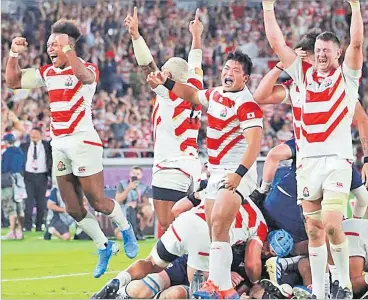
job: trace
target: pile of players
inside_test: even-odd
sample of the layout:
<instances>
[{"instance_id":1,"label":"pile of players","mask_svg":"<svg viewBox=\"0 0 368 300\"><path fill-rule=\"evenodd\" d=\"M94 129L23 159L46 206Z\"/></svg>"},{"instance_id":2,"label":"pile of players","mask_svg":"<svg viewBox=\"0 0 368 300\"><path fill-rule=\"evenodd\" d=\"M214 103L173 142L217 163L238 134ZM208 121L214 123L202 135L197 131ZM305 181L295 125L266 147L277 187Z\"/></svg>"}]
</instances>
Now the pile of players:
<instances>
[{"instance_id":1,"label":"pile of players","mask_svg":"<svg viewBox=\"0 0 368 300\"><path fill-rule=\"evenodd\" d=\"M152 116L155 142L152 183L155 212L165 232L146 259L138 260L107 283L93 298L101 299L126 298L167 298L236 299L240 297L261 298L322 298L347 299L365 296L368 284L368 275L364 273L368 250L368 220L362 220L368 204L367 192L363 184L368 175L368 125L367 116L358 101L358 89L363 60L363 25L359 0L349 0L352 13L349 44L341 64L342 51L336 34L312 30L303 37L295 50L287 46L276 20L274 10L275 0L262 0L267 39L281 61L263 79L253 96L247 87L252 68L251 58L240 52L230 53L223 67L220 86L203 89L201 37L203 30L198 11L189 25L193 43L187 60L172 57L159 70L144 39L139 33L137 9L124 20L131 36L136 59L156 97ZM73 47L80 34L73 21L59 20L52 28L47 50L53 64L36 69L20 69L17 61L19 52L25 51L27 44L24 38L14 38L6 70L6 81L10 88L33 88L43 86L48 87L52 120L53 156L58 184L68 212L94 241L99 249L99 259L94 275L99 278L106 270L111 256L117 252L117 245L104 236L94 216L88 213L80 204L83 193L97 211L107 214L122 231L125 252L132 259L138 254L138 245L130 226L116 202L103 196L102 147L91 121L91 102L99 77L98 67L78 59ZM263 128L263 113L259 105L267 103L288 103L292 106L295 139L273 149L266 160L261 187L257 188L256 160L260 151ZM197 140L202 108L207 110L207 137L209 176L206 188L197 192L201 174ZM361 179L352 165L353 155L350 127L354 119L358 126L365 155ZM291 170L278 182L272 185L279 160L293 159ZM354 219L343 221L350 190L355 194ZM276 84L281 71L286 71L293 80L281 85Z\"/></svg>"}]
</instances>

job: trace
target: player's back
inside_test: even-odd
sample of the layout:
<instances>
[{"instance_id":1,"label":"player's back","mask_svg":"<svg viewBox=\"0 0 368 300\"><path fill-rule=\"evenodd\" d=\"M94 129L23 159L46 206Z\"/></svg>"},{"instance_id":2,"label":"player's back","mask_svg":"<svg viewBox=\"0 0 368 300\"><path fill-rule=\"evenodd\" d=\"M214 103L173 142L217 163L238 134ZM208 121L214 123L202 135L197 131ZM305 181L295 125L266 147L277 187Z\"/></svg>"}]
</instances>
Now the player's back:
<instances>
[{"instance_id":1,"label":"player's back","mask_svg":"<svg viewBox=\"0 0 368 300\"><path fill-rule=\"evenodd\" d=\"M263 127L263 113L259 106L254 100L252 95L246 86L243 90L236 92L224 92L222 87L217 87L200 92L201 103L206 103L208 116L207 137L207 143L210 169L224 169L222 168L236 169L243 156L244 152L248 145L243 135L244 130L253 127Z\"/></svg>"},{"instance_id":2,"label":"player's back","mask_svg":"<svg viewBox=\"0 0 368 300\"><path fill-rule=\"evenodd\" d=\"M93 98L99 78L99 69L94 65L83 61L84 65L95 74L95 81L91 84L84 84L75 76L71 66L61 70L50 65L42 66L39 70L40 74L48 91L51 114L51 136L54 138L73 134L79 132L85 132L94 130L92 119L91 107Z\"/></svg>"}]
</instances>

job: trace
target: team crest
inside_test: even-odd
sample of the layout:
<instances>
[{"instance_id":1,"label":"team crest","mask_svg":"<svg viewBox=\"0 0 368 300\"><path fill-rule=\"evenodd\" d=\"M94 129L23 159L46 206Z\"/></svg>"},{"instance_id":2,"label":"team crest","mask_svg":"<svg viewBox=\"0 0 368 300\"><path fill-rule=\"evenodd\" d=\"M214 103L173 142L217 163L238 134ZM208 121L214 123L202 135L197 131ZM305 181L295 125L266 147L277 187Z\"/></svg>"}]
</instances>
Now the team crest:
<instances>
[{"instance_id":1,"label":"team crest","mask_svg":"<svg viewBox=\"0 0 368 300\"><path fill-rule=\"evenodd\" d=\"M309 195L309 191L307 187L306 186L303 190L303 196L305 197L309 197L310 193Z\"/></svg>"},{"instance_id":2,"label":"team crest","mask_svg":"<svg viewBox=\"0 0 368 300\"><path fill-rule=\"evenodd\" d=\"M79 173L82 173L86 171L86 167L79 167L78 170Z\"/></svg>"},{"instance_id":3,"label":"team crest","mask_svg":"<svg viewBox=\"0 0 368 300\"><path fill-rule=\"evenodd\" d=\"M227 109L225 108L223 108L220 113L220 116L224 118L227 116Z\"/></svg>"},{"instance_id":4,"label":"team crest","mask_svg":"<svg viewBox=\"0 0 368 300\"><path fill-rule=\"evenodd\" d=\"M67 81L66 79L65 86L67 87L71 87L73 84L73 80L71 76L68 76Z\"/></svg>"},{"instance_id":5,"label":"team crest","mask_svg":"<svg viewBox=\"0 0 368 300\"><path fill-rule=\"evenodd\" d=\"M66 170L66 168L65 164L61 161L60 160L57 166L58 171L62 171Z\"/></svg>"}]
</instances>

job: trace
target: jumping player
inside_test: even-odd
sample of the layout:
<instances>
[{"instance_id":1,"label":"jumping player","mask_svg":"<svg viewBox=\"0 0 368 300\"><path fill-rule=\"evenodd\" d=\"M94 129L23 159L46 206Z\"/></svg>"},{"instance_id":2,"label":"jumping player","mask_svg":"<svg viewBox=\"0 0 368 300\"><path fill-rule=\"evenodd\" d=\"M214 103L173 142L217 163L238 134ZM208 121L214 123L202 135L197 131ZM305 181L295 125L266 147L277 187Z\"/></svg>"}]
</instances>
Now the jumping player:
<instances>
[{"instance_id":1,"label":"jumping player","mask_svg":"<svg viewBox=\"0 0 368 300\"><path fill-rule=\"evenodd\" d=\"M351 34L351 40L342 66L339 65L339 59L342 53L339 40L334 33L324 32L317 37L315 48L315 70L313 66L302 61L291 48L286 45L284 37L276 21L274 9L274 1L263 0L264 15L266 34L269 42L289 74L294 80L301 93L301 132L298 159L297 181L298 187L298 198L302 200L303 211L306 217L312 275L313 294L318 298L324 298L324 279L327 262L327 248L325 238L326 232L330 243L330 251L341 279L340 284L344 292L344 298L352 298L352 293L349 272L349 263L348 242L342 229L342 219L348 197L352 173L351 169L352 151L352 140L350 128L358 96L358 90L363 60L362 47L364 38L363 25L359 1L355 0L349 1L352 9Z\"/></svg>"},{"instance_id":2,"label":"jumping player","mask_svg":"<svg viewBox=\"0 0 368 300\"><path fill-rule=\"evenodd\" d=\"M192 88L187 85L173 81L163 72L150 74L148 81L152 88L158 88L162 85L180 97L195 104L202 105L207 108L208 115L207 142L209 158L209 169L211 174L206 191L206 214L211 233L210 267L209 278L202 290L194 294L195 297L208 298L219 297L239 297L231 285L230 271L231 261L231 248L228 242L229 236L229 230L239 209L242 200L250 194L256 186L257 174L255 162L260 150L262 135L262 121L263 113L246 86L252 69L252 62L248 56L240 52L229 53L222 71L222 86L201 91ZM252 249L255 253L261 249Z\"/></svg>"},{"instance_id":3,"label":"jumping player","mask_svg":"<svg viewBox=\"0 0 368 300\"><path fill-rule=\"evenodd\" d=\"M171 209L176 202L192 191L196 191L199 185L202 166L198 157L198 146L197 142L202 108L201 105L192 105L162 86L152 90L157 94L153 110L154 143L154 162L152 179L153 201L156 215L161 226L165 231L174 219ZM197 9L194 21L190 21L189 30L192 35L192 45L187 62L183 59L177 57L171 58L162 66L162 70L166 70L174 80L187 84L198 89L203 89L203 72L201 68L202 59L201 40L203 25L199 19L199 13ZM133 48L137 61L146 77L151 73L159 70L143 37L139 35L137 9L135 6L133 16L128 15L124 21L132 38Z\"/></svg>"},{"instance_id":4,"label":"jumping player","mask_svg":"<svg viewBox=\"0 0 368 300\"><path fill-rule=\"evenodd\" d=\"M99 71L96 65L85 62L77 56L74 48L76 42L80 36L80 32L77 26L73 21L62 19L52 25L52 32L47 43L47 52L52 62L50 65L45 65L38 69L32 68L20 69L18 62L18 55L27 49L26 39L22 37L17 37L13 39L5 76L8 87L13 89L47 87L50 103L53 165L61 195L66 205L67 211L77 222L78 226L92 238L98 248L99 260L94 273L94 277L98 278L106 271L110 257L118 251L117 243L108 240L100 228L95 216L85 209L83 203L83 192L96 211L106 214L118 226L122 233L125 253L130 258L134 258L138 253L138 245L132 229L122 212L120 205L115 201L104 196L104 183L102 159L103 150L100 138L93 126L91 115L92 100L99 77Z\"/></svg>"}]
</instances>

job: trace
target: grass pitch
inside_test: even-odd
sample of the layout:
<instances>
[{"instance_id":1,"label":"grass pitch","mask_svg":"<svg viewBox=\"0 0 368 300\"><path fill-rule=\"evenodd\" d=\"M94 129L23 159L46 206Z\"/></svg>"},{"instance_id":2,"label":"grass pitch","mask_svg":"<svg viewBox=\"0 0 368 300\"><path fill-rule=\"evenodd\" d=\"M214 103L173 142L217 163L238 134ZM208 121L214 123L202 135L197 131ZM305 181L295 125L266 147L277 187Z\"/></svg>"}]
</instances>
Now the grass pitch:
<instances>
[{"instance_id":1,"label":"grass pitch","mask_svg":"<svg viewBox=\"0 0 368 300\"><path fill-rule=\"evenodd\" d=\"M25 234L25 239L21 241L2 241L1 250L1 299L89 299L91 295L97 291L110 279L134 261L125 256L121 242L119 240L120 248L120 253L111 259L108 270L103 276L98 279L93 278L93 271L97 262L96 247L92 241L62 241L53 239L49 241L43 240L43 234L33 232ZM138 258L143 258L147 256L155 242L153 238L145 241L140 242L140 249ZM2 234L7 233L3 229Z\"/></svg>"}]
</instances>

